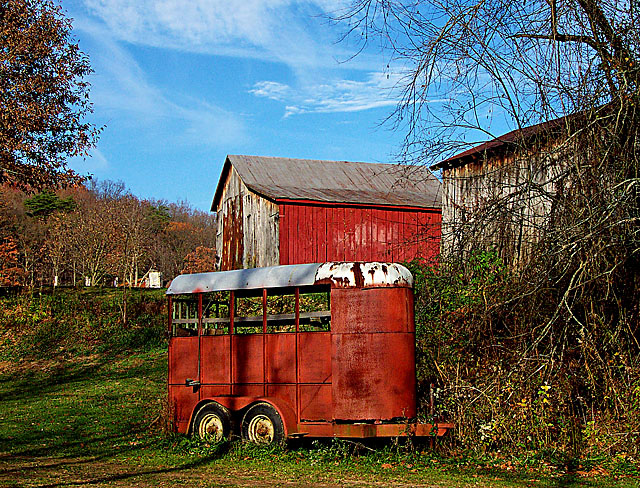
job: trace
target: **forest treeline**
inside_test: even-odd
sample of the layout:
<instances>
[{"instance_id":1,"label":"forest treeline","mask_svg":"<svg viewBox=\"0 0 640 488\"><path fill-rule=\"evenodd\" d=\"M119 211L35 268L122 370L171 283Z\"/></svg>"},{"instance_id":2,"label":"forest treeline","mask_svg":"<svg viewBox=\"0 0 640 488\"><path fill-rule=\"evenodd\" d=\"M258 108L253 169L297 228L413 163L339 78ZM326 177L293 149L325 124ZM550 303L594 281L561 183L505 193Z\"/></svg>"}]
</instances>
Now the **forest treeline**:
<instances>
[{"instance_id":1,"label":"forest treeline","mask_svg":"<svg viewBox=\"0 0 640 488\"><path fill-rule=\"evenodd\" d=\"M115 285L140 286L149 269L160 271L164 280L169 280L181 272L212 271L215 264L215 215L192 208L187 202L173 203L162 200L145 200L137 197L127 190L124 183L105 180L59 190L28 194L9 185L0 185L0 286L71 285L111 286Z\"/></svg>"}]
</instances>

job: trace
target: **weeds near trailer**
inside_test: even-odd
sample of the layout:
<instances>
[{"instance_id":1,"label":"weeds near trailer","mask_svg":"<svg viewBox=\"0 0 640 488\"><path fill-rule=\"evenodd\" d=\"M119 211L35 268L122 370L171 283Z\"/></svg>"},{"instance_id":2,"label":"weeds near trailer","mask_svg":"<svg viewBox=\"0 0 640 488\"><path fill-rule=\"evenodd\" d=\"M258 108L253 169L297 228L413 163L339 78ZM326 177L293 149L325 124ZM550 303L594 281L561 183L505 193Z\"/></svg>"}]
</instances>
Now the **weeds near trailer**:
<instances>
[{"instance_id":1,"label":"weeds near trailer","mask_svg":"<svg viewBox=\"0 0 640 488\"><path fill-rule=\"evenodd\" d=\"M552 287L527 295L522 271L507 269L494 252L477 252L471 254L467 262L441 262L438 268L421 266L417 261L409 265L416 279L416 310L418 387L423 415L429 416L429 384L436 383L437 408L434 416L454 421L457 430L447 444L452 453L470 449L476 456L504 452L526 457L533 453L543 453L547 459L562 458L565 470L571 471L588 459L603 455L636 466L640 455L640 352L633 330L622 315L617 322L606 318L606 312L595 307L579 322L570 315L555 315L556 303Z\"/></svg>"},{"instance_id":2,"label":"weeds near trailer","mask_svg":"<svg viewBox=\"0 0 640 488\"><path fill-rule=\"evenodd\" d=\"M201 457L199 456L219 457L229 452L230 442L226 439L216 442L209 439L203 439L197 436L190 437L188 436L168 433L165 442L167 447L176 453L180 453L184 455Z\"/></svg>"}]
</instances>

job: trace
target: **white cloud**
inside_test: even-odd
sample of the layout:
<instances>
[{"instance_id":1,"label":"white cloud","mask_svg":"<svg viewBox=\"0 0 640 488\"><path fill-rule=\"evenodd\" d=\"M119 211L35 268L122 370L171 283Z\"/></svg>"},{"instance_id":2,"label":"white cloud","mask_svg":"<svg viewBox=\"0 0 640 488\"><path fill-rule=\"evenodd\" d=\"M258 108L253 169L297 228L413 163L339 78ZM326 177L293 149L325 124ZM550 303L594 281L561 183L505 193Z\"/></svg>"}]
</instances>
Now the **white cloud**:
<instances>
[{"instance_id":1,"label":"white cloud","mask_svg":"<svg viewBox=\"0 0 640 488\"><path fill-rule=\"evenodd\" d=\"M335 79L321 83L314 83L302 86L296 89L282 83L271 81L263 81L256 83L250 91L254 95L267 98L285 103L285 117L297 114L316 112L318 113L353 112L377 108L395 106L399 100L398 86L402 79L402 75L398 74L376 73L369 73L366 79L361 81L351 80Z\"/></svg>"},{"instance_id":2,"label":"white cloud","mask_svg":"<svg viewBox=\"0 0 640 488\"><path fill-rule=\"evenodd\" d=\"M335 43L341 31L328 28L328 24L322 18L339 10L350 2L343 0L189 0L135 0L83 0L88 11L105 23L117 39L136 44L212 54L256 58L263 60L282 62L295 69L312 66L337 67L336 58L345 59L352 53L342 52L342 47ZM351 69L359 63L352 63Z\"/></svg>"},{"instance_id":3,"label":"white cloud","mask_svg":"<svg viewBox=\"0 0 640 488\"><path fill-rule=\"evenodd\" d=\"M179 105L168 104L175 107L175 116L179 117L185 124L183 133L178 136L178 142L187 145L199 146L203 145L212 146L225 146L229 144L234 144L245 137L245 129L243 121L233 114L201 100L194 100L190 106L186 104Z\"/></svg>"},{"instance_id":4,"label":"white cloud","mask_svg":"<svg viewBox=\"0 0 640 488\"><path fill-rule=\"evenodd\" d=\"M176 110L161 92L147 82L140 68L121 46L122 42L208 54L250 58L280 63L289 67L294 76L290 85L274 80L262 81L251 87L250 94L284 103L284 116L313 112L352 112L394 106L399 99L393 88L399 78L398 74L374 72L383 63L380 54L372 58L366 51L347 63L339 64L354 54L351 47L335 42L343 32L341 27L332 28L326 17L341 12L351 4L350 0L192 0L135 0L81 0L92 18L93 30L100 29L105 37L109 54L107 65L120 88L117 92L110 88L107 93L94 93L96 101L99 96L112 107L127 110L136 109L147 118L183 114L188 118L197 119L198 103L185 110ZM210 115L217 111L200 104L200 108ZM343 79L346 72L356 79Z\"/></svg>"},{"instance_id":5,"label":"white cloud","mask_svg":"<svg viewBox=\"0 0 640 488\"><path fill-rule=\"evenodd\" d=\"M290 86L278 82L270 81L262 81L255 84L253 88L249 92L257 96L271 99L277 101L284 101L292 96L292 90Z\"/></svg>"}]
</instances>

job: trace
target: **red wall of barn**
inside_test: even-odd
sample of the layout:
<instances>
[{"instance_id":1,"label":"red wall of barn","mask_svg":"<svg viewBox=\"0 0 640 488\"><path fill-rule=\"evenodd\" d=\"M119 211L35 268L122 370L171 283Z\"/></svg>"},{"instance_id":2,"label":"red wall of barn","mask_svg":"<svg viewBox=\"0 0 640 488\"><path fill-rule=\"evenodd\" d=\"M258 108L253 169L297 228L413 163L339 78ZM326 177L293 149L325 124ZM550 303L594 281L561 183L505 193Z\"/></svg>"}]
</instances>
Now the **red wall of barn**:
<instances>
[{"instance_id":1,"label":"red wall of barn","mask_svg":"<svg viewBox=\"0 0 640 488\"><path fill-rule=\"evenodd\" d=\"M439 252L441 232L441 209L430 209L394 207L378 207L355 205L336 205L316 204L305 202L279 202L279 224L280 264L294 264L333 261L372 261L397 262L420 257L433 260Z\"/></svg>"}]
</instances>

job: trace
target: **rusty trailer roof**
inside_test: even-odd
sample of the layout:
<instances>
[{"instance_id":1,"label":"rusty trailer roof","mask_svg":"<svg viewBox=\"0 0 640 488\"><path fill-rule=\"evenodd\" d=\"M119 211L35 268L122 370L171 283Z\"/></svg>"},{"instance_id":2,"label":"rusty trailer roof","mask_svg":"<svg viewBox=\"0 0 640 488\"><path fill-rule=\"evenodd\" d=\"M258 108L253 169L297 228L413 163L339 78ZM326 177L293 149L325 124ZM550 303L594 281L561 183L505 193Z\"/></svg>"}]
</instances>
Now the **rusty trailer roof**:
<instances>
[{"instance_id":1,"label":"rusty trailer roof","mask_svg":"<svg viewBox=\"0 0 640 488\"><path fill-rule=\"evenodd\" d=\"M426 167L418 166L340 161L331 161L243 155L227 155L212 205L211 210L216 211L220 202L226 176L233 166L243 182L250 190L272 201L285 200L303 200L323 202L433 208L441 208L441 183Z\"/></svg>"},{"instance_id":2,"label":"rusty trailer roof","mask_svg":"<svg viewBox=\"0 0 640 488\"><path fill-rule=\"evenodd\" d=\"M178 275L171 283L166 293L170 295L220 291L296 287L329 284L335 287L377 287L392 286L413 287L413 276L407 268L399 264L374 262L329 262L323 263L299 264L203 273Z\"/></svg>"}]
</instances>

